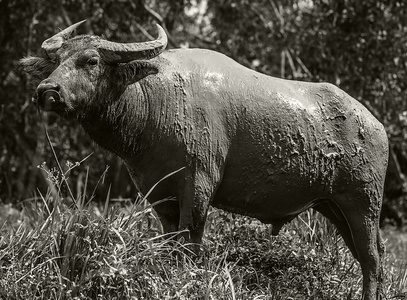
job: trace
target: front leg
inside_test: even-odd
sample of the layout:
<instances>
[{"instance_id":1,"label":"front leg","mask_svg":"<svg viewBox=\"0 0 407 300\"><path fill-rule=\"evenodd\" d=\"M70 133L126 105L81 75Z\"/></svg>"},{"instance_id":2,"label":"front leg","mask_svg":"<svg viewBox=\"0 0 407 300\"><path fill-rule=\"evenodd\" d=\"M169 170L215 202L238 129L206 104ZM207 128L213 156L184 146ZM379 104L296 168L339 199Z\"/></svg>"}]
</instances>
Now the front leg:
<instances>
[{"instance_id":1,"label":"front leg","mask_svg":"<svg viewBox=\"0 0 407 300\"><path fill-rule=\"evenodd\" d=\"M155 206L154 209L156 212L160 220L163 229L163 233L165 234L175 232L179 231L178 230L179 223L180 219L179 206L178 201L172 201L168 200Z\"/></svg>"},{"instance_id":2,"label":"front leg","mask_svg":"<svg viewBox=\"0 0 407 300\"><path fill-rule=\"evenodd\" d=\"M179 196L180 217L179 222L179 230L187 230L183 235L187 241L196 244L195 250L199 251L199 246L202 242L205 224L209 207L215 188L215 184L208 174L202 171L193 172L187 172L185 180L185 185Z\"/></svg>"}]
</instances>

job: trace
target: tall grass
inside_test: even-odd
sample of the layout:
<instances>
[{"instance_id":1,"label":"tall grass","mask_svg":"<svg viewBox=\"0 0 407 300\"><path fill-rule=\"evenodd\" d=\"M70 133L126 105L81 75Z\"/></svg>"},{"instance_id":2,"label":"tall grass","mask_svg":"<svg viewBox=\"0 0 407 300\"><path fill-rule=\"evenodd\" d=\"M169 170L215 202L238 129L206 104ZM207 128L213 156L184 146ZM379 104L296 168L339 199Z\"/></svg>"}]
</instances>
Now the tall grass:
<instances>
[{"instance_id":1,"label":"tall grass","mask_svg":"<svg viewBox=\"0 0 407 300\"><path fill-rule=\"evenodd\" d=\"M74 196L64 185L68 183L68 173L43 168L49 175L51 186L46 193L26 202L22 211L14 214L11 222L1 223L0 256L0 299L356 299L361 297L361 275L359 264L355 261L332 225L319 214L311 210L304 213L283 228L278 237L271 237L271 227L255 220L214 209L210 211L201 255L193 255L185 245L177 242L173 235L162 235L160 224L151 206L141 194L134 200L112 204L108 195L101 206L88 201L94 196L87 196L87 181L79 185L84 188ZM393 252L386 257L386 297L394 299L403 299L406 295L406 281L407 277L406 260L401 259ZM405 250L406 244L400 247L396 238L386 233L388 245L396 249ZM67 171L74 166L67 164Z\"/></svg>"}]
</instances>

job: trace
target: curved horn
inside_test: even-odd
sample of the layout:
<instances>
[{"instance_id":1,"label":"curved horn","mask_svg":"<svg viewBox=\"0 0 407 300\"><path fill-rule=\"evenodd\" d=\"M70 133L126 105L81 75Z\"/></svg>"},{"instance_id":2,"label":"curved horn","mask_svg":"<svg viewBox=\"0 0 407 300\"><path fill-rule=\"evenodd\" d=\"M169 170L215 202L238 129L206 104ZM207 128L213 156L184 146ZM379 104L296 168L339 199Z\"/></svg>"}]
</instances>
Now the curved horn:
<instances>
[{"instance_id":1,"label":"curved horn","mask_svg":"<svg viewBox=\"0 0 407 300\"><path fill-rule=\"evenodd\" d=\"M76 23L70 26L51 37L43 42L41 47L46 54L46 55L52 59L54 58L55 54L55 53L62 45L66 40L68 40L73 31L80 25L86 21L87 20L83 20L81 21Z\"/></svg>"},{"instance_id":2,"label":"curved horn","mask_svg":"<svg viewBox=\"0 0 407 300\"><path fill-rule=\"evenodd\" d=\"M156 40L152 41L136 43L119 43L102 40L100 42L98 49L104 60L109 63L125 63L133 60L146 59L150 59L158 55L166 48L168 40L166 34L164 30L161 26L157 24L158 36Z\"/></svg>"}]
</instances>

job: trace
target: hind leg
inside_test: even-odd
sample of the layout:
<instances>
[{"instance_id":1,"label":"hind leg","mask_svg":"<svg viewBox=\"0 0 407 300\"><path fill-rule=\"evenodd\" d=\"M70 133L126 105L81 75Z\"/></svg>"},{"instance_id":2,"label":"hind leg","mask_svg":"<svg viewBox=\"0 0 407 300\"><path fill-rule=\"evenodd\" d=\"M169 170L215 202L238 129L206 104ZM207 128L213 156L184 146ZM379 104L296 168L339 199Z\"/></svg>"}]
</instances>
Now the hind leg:
<instances>
[{"instance_id":1,"label":"hind leg","mask_svg":"<svg viewBox=\"0 0 407 300\"><path fill-rule=\"evenodd\" d=\"M380 261L380 268L379 283L378 281L379 287L379 292L381 296L383 293L384 272L384 260L385 248L385 244L380 232L380 229L378 229L377 232L377 247L379 255Z\"/></svg>"},{"instance_id":2,"label":"hind leg","mask_svg":"<svg viewBox=\"0 0 407 300\"><path fill-rule=\"evenodd\" d=\"M379 238L379 233L378 222L369 218L362 218L359 216L348 216L348 222L351 229L358 260L361 266L363 275L363 299L368 300L373 300L380 299L380 284L382 276L382 261L378 245L379 245L378 236Z\"/></svg>"},{"instance_id":3,"label":"hind leg","mask_svg":"<svg viewBox=\"0 0 407 300\"><path fill-rule=\"evenodd\" d=\"M350 230L355 250L356 258L360 263L363 275L363 295L362 299L367 300L375 300L380 299L382 274L383 268L383 261L382 257L384 252L384 245L381 239L379 229L380 203L377 199L372 199L364 193L358 197L342 195L335 198L335 202L338 206L346 220Z\"/></svg>"}]
</instances>

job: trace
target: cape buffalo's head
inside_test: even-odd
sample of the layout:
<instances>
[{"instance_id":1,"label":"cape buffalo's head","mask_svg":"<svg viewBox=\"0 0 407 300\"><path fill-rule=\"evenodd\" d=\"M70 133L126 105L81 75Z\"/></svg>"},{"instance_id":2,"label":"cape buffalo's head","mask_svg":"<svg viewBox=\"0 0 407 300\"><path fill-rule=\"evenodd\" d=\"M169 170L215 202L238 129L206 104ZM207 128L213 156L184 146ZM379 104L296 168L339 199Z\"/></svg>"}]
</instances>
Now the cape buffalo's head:
<instances>
[{"instance_id":1,"label":"cape buffalo's head","mask_svg":"<svg viewBox=\"0 0 407 300\"><path fill-rule=\"evenodd\" d=\"M84 35L70 38L71 34L84 20L69 27L43 42L42 47L42 57L28 57L20 60L20 68L25 72L33 76L39 84L31 100L42 109L46 111L54 111L65 116L75 115L75 113L82 110L88 103L92 103L102 93L113 93L112 89L120 89L146 76L157 72L157 68L146 60L150 59L160 54L165 48L167 44L167 37L164 30L158 25L158 38L153 41L138 43L117 43L108 41L96 36ZM117 84L113 86L112 82Z\"/></svg>"}]
</instances>

